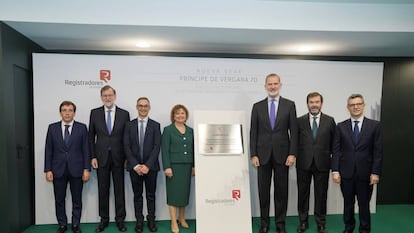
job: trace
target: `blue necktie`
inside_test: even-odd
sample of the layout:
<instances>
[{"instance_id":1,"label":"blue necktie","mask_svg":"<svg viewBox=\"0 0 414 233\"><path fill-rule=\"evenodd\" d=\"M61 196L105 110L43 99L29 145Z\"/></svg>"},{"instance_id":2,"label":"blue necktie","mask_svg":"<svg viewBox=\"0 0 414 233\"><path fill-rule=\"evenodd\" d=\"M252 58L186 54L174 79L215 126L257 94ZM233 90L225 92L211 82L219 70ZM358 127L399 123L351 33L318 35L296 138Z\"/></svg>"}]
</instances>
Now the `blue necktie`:
<instances>
[{"instance_id":1,"label":"blue necktie","mask_svg":"<svg viewBox=\"0 0 414 233\"><path fill-rule=\"evenodd\" d=\"M315 115L313 118L312 130L313 138L316 139L318 127L316 120L317 118Z\"/></svg>"},{"instance_id":2,"label":"blue necktie","mask_svg":"<svg viewBox=\"0 0 414 233\"><path fill-rule=\"evenodd\" d=\"M106 125L107 127L108 132L110 135L112 130L111 123L111 111L113 110L108 110L107 113Z\"/></svg>"},{"instance_id":3,"label":"blue necktie","mask_svg":"<svg viewBox=\"0 0 414 233\"><path fill-rule=\"evenodd\" d=\"M359 127L358 125L359 121L354 121L354 127L353 134L355 142L357 142L359 138L359 134L360 132Z\"/></svg>"},{"instance_id":4,"label":"blue necktie","mask_svg":"<svg viewBox=\"0 0 414 233\"><path fill-rule=\"evenodd\" d=\"M70 137L69 129L70 125L65 125L64 138L65 145L68 146Z\"/></svg>"},{"instance_id":5,"label":"blue necktie","mask_svg":"<svg viewBox=\"0 0 414 233\"><path fill-rule=\"evenodd\" d=\"M142 160L143 158L143 150L144 134L144 120L140 120L139 136L139 140L140 154Z\"/></svg>"},{"instance_id":6,"label":"blue necktie","mask_svg":"<svg viewBox=\"0 0 414 233\"><path fill-rule=\"evenodd\" d=\"M273 99L271 100L270 111L270 124L272 129L274 129L275 123L275 99Z\"/></svg>"}]
</instances>

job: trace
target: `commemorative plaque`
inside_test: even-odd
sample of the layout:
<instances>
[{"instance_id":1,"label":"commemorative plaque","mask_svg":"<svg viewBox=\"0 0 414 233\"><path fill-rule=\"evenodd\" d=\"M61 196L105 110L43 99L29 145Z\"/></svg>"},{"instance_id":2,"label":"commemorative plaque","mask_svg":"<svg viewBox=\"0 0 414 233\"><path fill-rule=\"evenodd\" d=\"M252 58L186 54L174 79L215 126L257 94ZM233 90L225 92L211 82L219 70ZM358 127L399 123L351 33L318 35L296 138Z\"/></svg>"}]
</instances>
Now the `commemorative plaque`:
<instances>
[{"instance_id":1,"label":"commemorative plaque","mask_svg":"<svg viewBox=\"0 0 414 233\"><path fill-rule=\"evenodd\" d=\"M206 155L238 155L243 154L242 128L241 124L198 124L199 134L199 153Z\"/></svg>"}]
</instances>

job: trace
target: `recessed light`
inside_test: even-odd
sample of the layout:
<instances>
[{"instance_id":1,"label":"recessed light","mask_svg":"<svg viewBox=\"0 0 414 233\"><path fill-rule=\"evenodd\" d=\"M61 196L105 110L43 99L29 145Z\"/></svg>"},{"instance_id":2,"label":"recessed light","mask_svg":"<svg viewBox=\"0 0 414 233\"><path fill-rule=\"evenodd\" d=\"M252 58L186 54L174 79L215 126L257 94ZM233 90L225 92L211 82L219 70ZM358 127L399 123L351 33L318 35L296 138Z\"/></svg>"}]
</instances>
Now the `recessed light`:
<instances>
[{"instance_id":1,"label":"recessed light","mask_svg":"<svg viewBox=\"0 0 414 233\"><path fill-rule=\"evenodd\" d=\"M149 42L145 41L140 41L135 44L137 46L135 47L143 48L147 48L151 47L151 44Z\"/></svg>"},{"instance_id":2,"label":"recessed light","mask_svg":"<svg viewBox=\"0 0 414 233\"><path fill-rule=\"evenodd\" d=\"M299 46L298 49L299 52L309 52L314 50L315 48L313 46L307 45L301 45L303 46Z\"/></svg>"}]
</instances>

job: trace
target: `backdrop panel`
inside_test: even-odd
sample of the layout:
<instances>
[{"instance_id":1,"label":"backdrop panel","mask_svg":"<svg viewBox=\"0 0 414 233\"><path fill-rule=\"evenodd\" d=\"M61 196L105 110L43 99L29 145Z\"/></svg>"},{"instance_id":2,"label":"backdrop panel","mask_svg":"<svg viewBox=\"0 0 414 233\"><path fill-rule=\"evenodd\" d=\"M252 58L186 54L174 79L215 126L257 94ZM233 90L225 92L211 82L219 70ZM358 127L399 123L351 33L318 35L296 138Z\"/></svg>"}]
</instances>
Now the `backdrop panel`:
<instances>
[{"instance_id":1,"label":"backdrop panel","mask_svg":"<svg viewBox=\"0 0 414 233\"><path fill-rule=\"evenodd\" d=\"M379 119L382 84L383 63L339 62L292 60L246 59L163 57L54 54L33 54L34 82L35 168L35 184L36 224L55 223L53 188L45 179L43 171L45 138L48 124L60 120L58 106L64 100L72 100L77 106L76 120L88 124L90 110L101 105L99 90L105 83L113 86L117 92L117 105L129 111L133 119L138 115L135 109L136 99L141 96L147 96L151 101L152 109L149 116L160 122L162 127L169 124L169 114L173 105L180 103L188 107L190 111L189 126L193 126L192 113L197 110L216 111L244 111L246 121L249 127L251 107L254 103L266 97L264 86L264 78L267 74L275 72L281 76L283 85L281 95L296 102L298 116L307 112L306 103L306 94L312 91L319 91L324 97L323 111L335 117L336 121L341 121L349 117L346 107L347 97L353 93L360 93L364 95L366 103L366 117ZM93 171L89 182L84 185L82 222L99 222L96 172ZM157 220L169 219L165 193L165 176L161 172L158 177L157 200ZM328 195L328 214L342 213L342 200L339 187L331 182ZM288 215L297 215L296 206L297 193L295 168L290 168ZM253 216L259 216L256 171L249 163L251 203ZM127 221L134 221L133 196L128 173L125 177L126 188ZM194 193L192 191L187 213L187 218L195 218L195 206ZM113 196L111 196L110 215L113 222L114 215ZM67 207L69 217L71 206L69 197ZM375 212L375 195L372 201L372 208Z\"/></svg>"}]
</instances>

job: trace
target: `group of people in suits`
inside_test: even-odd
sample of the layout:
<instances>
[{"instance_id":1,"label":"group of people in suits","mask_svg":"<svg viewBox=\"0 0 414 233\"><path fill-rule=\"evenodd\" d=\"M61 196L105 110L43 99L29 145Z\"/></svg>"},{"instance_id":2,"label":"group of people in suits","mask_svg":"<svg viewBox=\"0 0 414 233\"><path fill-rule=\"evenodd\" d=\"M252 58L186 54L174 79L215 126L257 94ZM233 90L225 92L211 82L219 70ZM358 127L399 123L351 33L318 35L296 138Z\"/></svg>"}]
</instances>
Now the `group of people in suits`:
<instances>
[{"instance_id":1,"label":"group of people in suits","mask_svg":"<svg viewBox=\"0 0 414 233\"><path fill-rule=\"evenodd\" d=\"M308 228L310 186L313 177L315 202L314 213L318 233L326 233L327 194L330 171L334 182L339 184L344 198L344 220L345 228L343 233L353 233L355 226L355 196L358 201L360 223L358 232L365 233L371 232L369 203L372 195L373 185L378 183L381 173L382 155L382 136L379 122L365 117L364 112L365 105L363 96L359 94L351 95L347 101L347 108L350 114L350 118L336 125L333 117L322 113L323 98L321 94L317 92L308 93L307 100L308 113L298 118L296 116L295 102L279 96L282 85L279 75L272 73L265 78L265 89L268 96L253 105L251 116L250 145L251 161L257 172L261 224L258 233L268 233L270 225L269 209L272 175L274 186L274 202L276 231L280 233L286 233L285 221L287 209L288 195L288 180L289 168L296 163L298 195L298 208L299 224L296 232L305 232Z\"/></svg>"},{"instance_id":2,"label":"group of people in suits","mask_svg":"<svg viewBox=\"0 0 414 233\"><path fill-rule=\"evenodd\" d=\"M152 232L158 231L155 221L155 198L157 175L160 168L158 158L161 149L163 167L166 178L167 202L171 219L171 232L179 233L179 225L184 228L189 227L185 219L185 209L189 201L191 177L195 175L194 164L194 142L193 129L185 124L189 116L188 108L180 104L173 107L170 114L171 124L165 127L162 135L159 123L149 118L150 102L146 97L138 98L136 107L139 116L131 121L129 112L115 105L116 91L108 85L101 88L101 99L104 105L91 111L88 131L85 124L75 121L76 105L69 101L64 101L60 106L61 121L49 125L46 139L44 171L48 182L53 182L56 213L59 226L57 233L65 233L68 224L65 207L66 186L70 183L73 209L72 214L72 229L74 233L81 232L79 225L82 206L82 191L83 183L89 180L91 167L97 170L100 222L95 232L102 232L109 224L109 197L110 177L112 176L115 200L115 219L117 227L121 232L127 231L124 220L126 216L125 205L124 172L125 166L129 172L134 195L134 205L136 221L135 232L139 233L143 232L144 218L143 213L143 188L145 184L148 229ZM318 233L326 233L327 192L330 173L334 182L339 184L344 198L344 233L352 233L355 227L354 208L356 196L359 207L359 232L366 233L371 231L369 204L373 189L373 185L378 183L381 174L382 154L382 140L380 122L364 117L364 97L359 94L351 95L346 102L350 118L336 125L334 118L322 112L323 98L319 92L308 93L307 100L308 112L297 119L295 103L279 95L282 85L280 77L273 73L266 77L265 82L266 98L253 105L251 114L250 145L251 161L257 172L261 225L258 233L268 233L270 226L270 193L272 178L274 185L274 203L276 232L286 233L285 221L288 201L288 180L289 168L296 164L298 195L298 208L299 222L297 232L305 232L308 228L310 186L313 178L315 202L314 213Z\"/></svg>"},{"instance_id":3,"label":"group of people in suits","mask_svg":"<svg viewBox=\"0 0 414 233\"><path fill-rule=\"evenodd\" d=\"M95 232L103 232L108 225L110 220L109 209L109 201L110 179L112 175L115 201L115 220L117 228L124 233L127 229L126 224L124 170L128 169L134 195L134 207L136 220L135 233L142 233L144 226L143 206L143 190L144 184L147 204L147 227L152 232L157 232L157 226L155 220L155 199L157 175L160 168L158 156L162 145L162 154L164 171L167 178L167 201L170 211L172 232L179 232L175 210L179 210L179 223L184 228L190 227L185 219L185 208L188 204L191 180L194 170L193 130L185 124L189 116L187 108L182 105L175 105L171 112L171 125L166 126L161 136L160 124L147 116L151 108L149 99L141 96L137 101L136 107L138 114L137 118L130 120L129 112L115 105L116 95L115 89L108 85L100 89L103 106L91 110L88 130L85 124L75 121L76 104L69 101L63 101L60 106L61 121L50 124L46 137L44 173L48 182L53 182L56 214L58 225L57 233L64 233L68 228L68 223L65 206L66 189L69 182L72 198L72 232L81 233L80 222L82 206L82 193L83 183L89 180L91 167L97 170L98 186L98 197L100 222ZM163 141L161 146L161 137Z\"/></svg>"}]
</instances>

